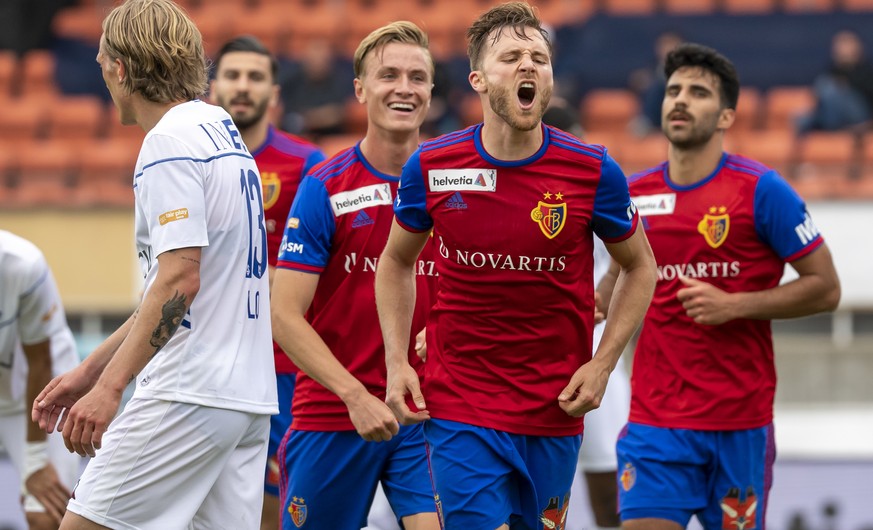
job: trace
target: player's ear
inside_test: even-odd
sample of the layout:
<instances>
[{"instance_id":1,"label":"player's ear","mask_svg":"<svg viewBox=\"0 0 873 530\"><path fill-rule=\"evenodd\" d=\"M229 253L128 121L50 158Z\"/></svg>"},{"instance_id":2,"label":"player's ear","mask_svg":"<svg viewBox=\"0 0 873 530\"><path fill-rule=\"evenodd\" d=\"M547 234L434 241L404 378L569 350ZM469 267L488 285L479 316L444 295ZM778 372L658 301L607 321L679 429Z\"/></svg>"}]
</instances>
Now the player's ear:
<instances>
[{"instance_id":1,"label":"player's ear","mask_svg":"<svg viewBox=\"0 0 873 530\"><path fill-rule=\"evenodd\" d=\"M366 103L366 97L364 93L364 88L362 83L359 78L354 78L354 84L355 96L357 100L361 103Z\"/></svg>"},{"instance_id":2,"label":"player's ear","mask_svg":"<svg viewBox=\"0 0 873 530\"><path fill-rule=\"evenodd\" d=\"M736 113L735 109L725 108L720 111L720 113L717 128L720 130L726 130L730 128L735 121Z\"/></svg>"},{"instance_id":3,"label":"player's ear","mask_svg":"<svg viewBox=\"0 0 873 530\"><path fill-rule=\"evenodd\" d=\"M484 81L484 73L478 70L474 70L469 73L468 80L472 88L477 92L482 93L486 92L486 89Z\"/></svg>"},{"instance_id":4,"label":"player's ear","mask_svg":"<svg viewBox=\"0 0 873 530\"><path fill-rule=\"evenodd\" d=\"M281 92L280 93L281 86L275 83L272 87L269 106L274 108L279 105Z\"/></svg>"}]
</instances>

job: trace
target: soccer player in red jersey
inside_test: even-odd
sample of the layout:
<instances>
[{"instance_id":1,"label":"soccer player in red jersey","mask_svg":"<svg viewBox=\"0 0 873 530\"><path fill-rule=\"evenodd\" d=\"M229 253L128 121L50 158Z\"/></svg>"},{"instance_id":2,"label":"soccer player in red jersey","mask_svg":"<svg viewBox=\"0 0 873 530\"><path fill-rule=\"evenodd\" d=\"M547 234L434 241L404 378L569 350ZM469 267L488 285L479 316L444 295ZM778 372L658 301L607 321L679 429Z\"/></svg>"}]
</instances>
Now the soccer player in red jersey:
<instances>
[{"instance_id":1,"label":"soccer player in red jersey","mask_svg":"<svg viewBox=\"0 0 873 530\"><path fill-rule=\"evenodd\" d=\"M618 443L620 512L625 530L674 530L684 528L695 514L706 529L763 529L775 455L772 420L776 381L770 319L798 317L836 308L841 293L829 250L799 197L775 171L755 161L723 151L723 137L733 122L739 91L739 79L732 63L713 49L695 44L682 44L669 54L665 65L666 91L662 107L662 128L670 143L667 162L630 178L630 193L638 208L658 264L658 280L653 300L645 318L634 358L630 420ZM789 263L800 277L780 286L785 264Z\"/></svg>"},{"instance_id":2,"label":"soccer player in red jersey","mask_svg":"<svg viewBox=\"0 0 873 530\"><path fill-rule=\"evenodd\" d=\"M403 164L418 145L419 129L429 108L433 78L433 63L426 35L411 22L395 22L374 31L359 44L354 59L356 97L367 107L368 131L361 141L318 166L303 179L285 226L272 297L274 338L301 369L293 401L293 422L280 448L283 509L282 527L289 530L302 526L343 530L366 526L367 513L380 481L399 522L408 530L438 530L438 525L421 426L400 426L384 402L386 381L383 343L375 307L374 280L377 259L387 239L393 217L392 205ZM433 262L422 261L415 267L423 294L417 305L414 330L422 330L428 308L427 278L435 273ZM407 357L417 359L413 350L414 333L409 329L405 340Z\"/></svg>"},{"instance_id":3,"label":"soccer player in red jersey","mask_svg":"<svg viewBox=\"0 0 873 530\"><path fill-rule=\"evenodd\" d=\"M485 122L423 143L404 166L391 234L379 262L376 281L377 301L385 343L388 372L388 403L402 424L423 422L432 478L446 529L503 529L522 524L524 528L564 528L585 413L598 406L618 357L645 312L656 280L655 263L628 192L623 172L602 146L587 145L571 135L541 123L553 89L552 50L547 34L528 3L516 2L496 6L479 17L468 30L471 86L481 97ZM438 248L436 301L428 319L424 388L405 355L413 312L415 259L432 232ZM592 331L594 326L593 233L605 240L610 253L623 267L604 336L592 361ZM411 396L414 412L405 401Z\"/></svg>"},{"instance_id":4,"label":"soccer player in red jersey","mask_svg":"<svg viewBox=\"0 0 873 530\"><path fill-rule=\"evenodd\" d=\"M278 130L270 123L271 113L278 103L279 92L278 77L278 64L275 58L263 44L252 36L241 36L226 43L215 57L215 76L210 85L210 97L231 115L246 145L252 153L261 175L270 277L272 279L287 216L301 179L312 167L325 159L324 154L314 145L300 138ZM291 404L298 369L274 341L274 351L280 412L272 417L267 466L265 473L265 492L261 526L262 530L275 530L279 523L279 468L276 454L281 440L292 421Z\"/></svg>"}]
</instances>

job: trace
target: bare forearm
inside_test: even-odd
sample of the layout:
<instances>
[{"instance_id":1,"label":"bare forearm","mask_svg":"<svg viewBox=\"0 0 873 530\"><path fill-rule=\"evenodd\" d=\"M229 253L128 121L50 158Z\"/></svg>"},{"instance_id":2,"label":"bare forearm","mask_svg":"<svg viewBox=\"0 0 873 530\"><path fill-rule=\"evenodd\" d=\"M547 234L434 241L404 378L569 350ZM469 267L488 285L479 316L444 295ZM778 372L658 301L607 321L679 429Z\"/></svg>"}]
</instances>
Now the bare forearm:
<instances>
[{"instance_id":1,"label":"bare forearm","mask_svg":"<svg viewBox=\"0 0 873 530\"><path fill-rule=\"evenodd\" d=\"M23 349L28 363L28 374L26 386L26 403L30 404L34 402L41 391L48 385L52 378L52 371L50 339L43 342L31 345L24 345ZM38 427L37 423L28 421L26 439L29 443L46 440L46 432Z\"/></svg>"},{"instance_id":2,"label":"bare forearm","mask_svg":"<svg viewBox=\"0 0 873 530\"><path fill-rule=\"evenodd\" d=\"M817 276L803 276L795 280L779 286L761 291L733 293L731 298L737 318L758 319L762 320L795 318L835 309L839 298L839 294L834 295L834 286Z\"/></svg>"},{"instance_id":3,"label":"bare forearm","mask_svg":"<svg viewBox=\"0 0 873 530\"><path fill-rule=\"evenodd\" d=\"M609 363L610 371L614 368L622 352L633 334L640 324L646 312L653 295L655 284L657 280L656 269L644 262L632 268L623 270L618 274L612 294L604 333L595 357Z\"/></svg>"},{"instance_id":4,"label":"bare forearm","mask_svg":"<svg viewBox=\"0 0 873 530\"><path fill-rule=\"evenodd\" d=\"M389 368L408 363L409 340L415 302L415 281L414 268L406 265L383 253L380 259L376 274L376 301L380 324L385 344L386 362Z\"/></svg>"}]
</instances>

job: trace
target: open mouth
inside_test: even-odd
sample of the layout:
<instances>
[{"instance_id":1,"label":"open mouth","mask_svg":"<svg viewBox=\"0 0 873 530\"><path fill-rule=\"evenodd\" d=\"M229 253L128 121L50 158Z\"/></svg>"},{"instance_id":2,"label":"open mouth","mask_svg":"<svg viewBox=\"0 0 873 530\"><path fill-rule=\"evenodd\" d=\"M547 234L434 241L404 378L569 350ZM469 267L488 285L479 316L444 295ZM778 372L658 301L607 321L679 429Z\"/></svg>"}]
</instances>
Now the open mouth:
<instances>
[{"instance_id":1,"label":"open mouth","mask_svg":"<svg viewBox=\"0 0 873 530\"><path fill-rule=\"evenodd\" d=\"M525 107L529 107L533 103L536 93L534 84L531 82L523 82L520 86L517 93L520 103Z\"/></svg>"},{"instance_id":2,"label":"open mouth","mask_svg":"<svg viewBox=\"0 0 873 530\"><path fill-rule=\"evenodd\" d=\"M415 107L410 103L398 102L388 104L390 109L401 112L408 113L413 112Z\"/></svg>"}]
</instances>

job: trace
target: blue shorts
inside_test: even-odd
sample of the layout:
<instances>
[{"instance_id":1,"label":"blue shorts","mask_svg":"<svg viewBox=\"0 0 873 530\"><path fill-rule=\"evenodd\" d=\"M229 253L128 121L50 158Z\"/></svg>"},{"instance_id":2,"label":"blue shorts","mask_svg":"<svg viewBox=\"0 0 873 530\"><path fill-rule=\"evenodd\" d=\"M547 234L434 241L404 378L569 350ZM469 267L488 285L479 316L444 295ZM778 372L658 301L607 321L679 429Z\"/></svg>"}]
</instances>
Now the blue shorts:
<instances>
[{"instance_id":1,"label":"blue shorts","mask_svg":"<svg viewBox=\"0 0 873 530\"><path fill-rule=\"evenodd\" d=\"M401 518L420 513L432 513L436 511L433 491L427 467L427 458L421 425L400 426L400 433L387 442L366 442L354 431L333 432L289 430L280 453L282 468L282 498L281 526L282 530L295 530L306 523L306 528L340 530L358 530L366 526L368 513L380 479L387 498L399 522Z\"/></svg>"},{"instance_id":2,"label":"blue shorts","mask_svg":"<svg viewBox=\"0 0 873 530\"><path fill-rule=\"evenodd\" d=\"M619 508L622 521L643 518L667 519L686 527L692 515L696 515L706 530L749 528L763 529L769 492L772 484L772 470L775 459L775 447L772 424L761 428L732 431L713 431L659 428L630 422L619 438L617 445Z\"/></svg>"},{"instance_id":3,"label":"blue shorts","mask_svg":"<svg viewBox=\"0 0 873 530\"><path fill-rule=\"evenodd\" d=\"M291 405L296 382L296 374L276 374L277 383L279 410L278 414L271 416L270 423L270 432L264 488L265 493L274 496L279 497L279 462L277 457L278 449L286 432L292 423Z\"/></svg>"},{"instance_id":4,"label":"blue shorts","mask_svg":"<svg viewBox=\"0 0 873 530\"><path fill-rule=\"evenodd\" d=\"M581 435L557 437L519 435L446 420L431 419L423 425L429 453L429 463L442 524L445 530L493 529L505 524L520 529L560 528L569 507L570 492L581 442Z\"/></svg>"}]
</instances>

